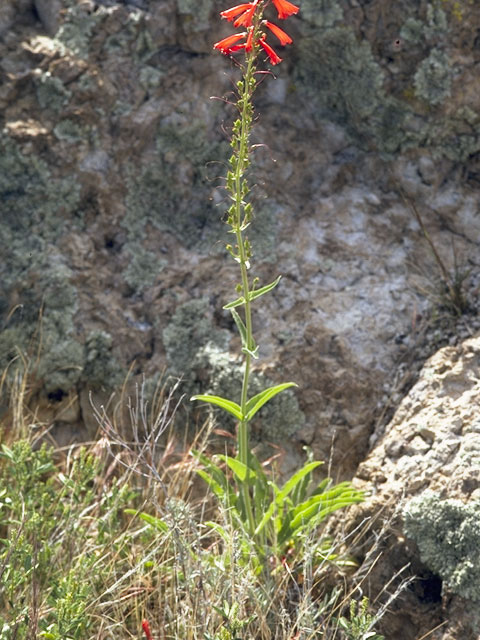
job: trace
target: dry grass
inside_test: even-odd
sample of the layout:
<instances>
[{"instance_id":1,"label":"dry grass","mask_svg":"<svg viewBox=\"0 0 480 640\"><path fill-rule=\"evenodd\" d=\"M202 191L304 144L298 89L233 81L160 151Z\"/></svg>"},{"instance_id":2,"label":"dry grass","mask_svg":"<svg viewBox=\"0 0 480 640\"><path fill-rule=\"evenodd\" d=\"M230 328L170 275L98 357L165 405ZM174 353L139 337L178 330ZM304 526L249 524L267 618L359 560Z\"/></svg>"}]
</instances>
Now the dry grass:
<instances>
[{"instance_id":1,"label":"dry grass","mask_svg":"<svg viewBox=\"0 0 480 640\"><path fill-rule=\"evenodd\" d=\"M28 383L19 375L11 389L11 407L2 422L4 453L0 462L0 506L4 515L0 537L5 541L0 553L0 640L46 638L50 640L125 639L141 637L141 620L148 619L156 640L232 640L236 638L262 640L325 639L360 638L364 635L347 635L337 620L348 614L351 598L361 599L361 578L352 580L353 563L325 560L326 548L345 560L350 540L339 534L328 539L321 530L314 530L284 558L271 558L262 566L250 559L244 533L234 529L227 510L219 508L196 473L199 463L191 449L205 451L213 426L209 421L201 427L192 443L185 442L177 423L178 395L176 387L159 389L151 411L140 387L130 403L128 424L121 424L119 411L109 417L106 411L92 407L101 428L101 437L82 450L78 445L50 453L40 448L38 434L27 445L34 415L28 408ZM371 630L376 616L369 619Z\"/></svg>"}]
</instances>

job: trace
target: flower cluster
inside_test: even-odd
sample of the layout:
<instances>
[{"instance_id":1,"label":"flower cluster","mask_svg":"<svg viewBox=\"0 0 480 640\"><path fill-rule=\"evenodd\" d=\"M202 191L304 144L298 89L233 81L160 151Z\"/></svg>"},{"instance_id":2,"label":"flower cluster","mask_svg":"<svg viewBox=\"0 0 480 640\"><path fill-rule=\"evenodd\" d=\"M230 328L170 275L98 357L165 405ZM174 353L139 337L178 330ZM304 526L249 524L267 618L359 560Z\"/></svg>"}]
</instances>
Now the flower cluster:
<instances>
[{"instance_id":1,"label":"flower cluster","mask_svg":"<svg viewBox=\"0 0 480 640\"><path fill-rule=\"evenodd\" d=\"M266 27L275 36L283 46L292 43L290 36L274 23L262 19L264 7L268 4L268 0L254 0L251 2L243 3L221 12L220 15L227 20L233 22L234 27L242 27L247 30L229 36L214 44L214 48L226 55L242 50L248 52L257 51L260 46L267 54L272 65L278 64L282 60L275 51L266 41L267 34L262 27ZM286 0L271 0L277 11L279 19L284 19L299 12L299 7Z\"/></svg>"}]
</instances>

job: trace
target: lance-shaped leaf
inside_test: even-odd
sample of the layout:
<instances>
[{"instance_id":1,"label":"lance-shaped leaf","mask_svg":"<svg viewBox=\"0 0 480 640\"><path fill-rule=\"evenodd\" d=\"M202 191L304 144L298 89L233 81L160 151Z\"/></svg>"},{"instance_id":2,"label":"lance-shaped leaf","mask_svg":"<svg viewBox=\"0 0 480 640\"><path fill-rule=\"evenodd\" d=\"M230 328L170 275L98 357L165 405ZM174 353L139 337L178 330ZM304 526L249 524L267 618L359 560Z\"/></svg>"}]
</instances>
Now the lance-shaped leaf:
<instances>
[{"instance_id":1,"label":"lance-shaped leaf","mask_svg":"<svg viewBox=\"0 0 480 640\"><path fill-rule=\"evenodd\" d=\"M280 282L281 276L278 276L276 280L269 284L264 286L259 289L249 292L249 300L253 300L267 293L275 288L278 284Z\"/></svg>"},{"instance_id":2,"label":"lance-shaped leaf","mask_svg":"<svg viewBox=\"0 0 480 640\"><path fill-rule=\"evenodd\" d=\"M242 296L231 302L225 305L224 305L223 309L230 309L230 310L235 307L245 304L245 298Z\"/></svg>"},{"instance_id":3,"label":"lance-shaped leaf","mask_svg":"<svg viewBox=\"0 0 480 640\"><path fill-rule=\"evenodd\" d=\"M284 390L294 386L298 386L296 383L290 382L288 383L284 383L270 387L261 392L253 397L247 402L245 419L248 423L257 412L265 404L276 395Z\"/></svg>"},{"instance_id":4,"label":"lance-shaped leaf","mask_svg":"<svg viewBox=\"0 0 480 640\"><path fill-rule=\"evenodd\" d=\"M197 474L201 476L210 487L220 501L224 503L229 509L234 509L234 506L237 501L237 497L232 487L230 487L228 480L224 472L213 460L197 451L192 449L192 455L204 465L205 469L197 469Z\"/></svg>"},{"instance_id":5,"label":"lance-shaped leaf","mask_svg":"<svg viewBox=\"0 0 480 640\"><path fill-rule=\"evenodd\" d=\"M271 503L265 514L255 530L255 535L259 534L274 514L276 510L282 507L284 502L287 497L304 477L312 473L313 470L323 463L319 461L315 461L306 464L303 468L298 471L289 479L278 493L275 498Z\"/></svg>"},{"instance_id":6,"label":"lance-shaped leaf","mask_svg":"<svg viewBox=\"0 0 480 640\"><path fill-rule=\"evenodd\" d=\"M208 527L209 527L218 533L224 541L224 542L228 542L231 541L231 535L225 529L225 528L220 525L219 524L212 521L207 521L203 524Z\"/></svg>"},{"instance_id":7,"label":"lance-shaped leaf","mask_svg":"<svg viewBox=\"0 0 480 640\"><path fill-rule=\"evenodd\" d=\"M364 500L364 495L362 491L357 490L348 482L344 482L323 493L313 496L302 504L297 506L294 510L291 525L292 530L298 529L308 524L317 524L326 518L326 516L339 509Z\"/></svg>"},{"instance_id":8,"label":"lance-shaped leaf","mask_svg":"<svg viewBox=\"0 0 480 640\"><path fill-rule=\"evenodd\" d=\"M205 470L199 469L197 473L210 487L216 496L221 502L225 501L225 497L226 493L224 489L221 484L216 481L214 477Z\"/></svg>"},{"instance_id":9,"label":"lance-shaped leaf","mask_svg":"<svg viewBox=\"0 0 480 640\"><path fill-rule=\"evenodd\" d=\"M242 319L235 309L231 308L230 310L233 318L238 329L241 338L242 346L242 351L243 353L251 355L253 358L258 359L258 347L255 342L252 336L251 339L251 343L252 344L248 345L247 334L247 330L245 325Z\"/></svg>"},{"instance_id":10,"label":"lance-shaped leaf","mask_svg":"<svg viewBox=\"0 0 480 640\"><path fill-rule=\"evenodd\" d=\"M161 531L165 533L169 531L168 525L161 519L151 515L144 512L139 512L134 509L124 509L124 513L131 515L137 516L144 521L154 528Z\"/></svg>"},{"instance_id":11,"label":"lance-shaped leaf","mask_svg":"<svg viewBox=\"0 0 480 640\"><path fill-rule=\"evenodd\" d=\"M236 403L230 400L217 396L205 394L203 395L195 395L190 398L190 401L197 400L209 403L218 406L226 411L232 415L236 418L241 421L243 420L243 415L240 406Z\"/></svg>"},{"instance_id":12,"label":"lance-shaped leaf","mask_svg":"<svg viewBox=\"0 0 480 640\"><path fill-rule=\"evenodd\" d=\"M250 480L256 478L256 473L252 468L248 467L238 459L229 457L229 456L220 455L219 458L224 460L227 465L233 472L240 482L245 482L246 479Z\"/></svg>"},{"instance_id":13,"label":"lance-shaped leaf","mask_svg":"<svg viewBox=\"0 0 480 640\"><path fill-rule=\"evenodd\" d=\"M238 329L241 339L243 347L247 347L247 330L245 325L243 321L238 313L235 309L231 308L230 310L233 318Z\"/></svg>"},{"instance_id":14,"label":"lance-shaped leaf","mask_svg":"<svg viewBox=\"0 0 480 640\"><path fill-rule=\"evenodd\" d=\"M276 287L280 281L281 277L280 275L276 280L269 284L256 290L251 291L247 294L250 301L251 301L267 293ZM225 305L224 305L223 309L231 309L241 305L245 304L245 297L241 296L235 300Z\"/></svg>"}]
</instances>

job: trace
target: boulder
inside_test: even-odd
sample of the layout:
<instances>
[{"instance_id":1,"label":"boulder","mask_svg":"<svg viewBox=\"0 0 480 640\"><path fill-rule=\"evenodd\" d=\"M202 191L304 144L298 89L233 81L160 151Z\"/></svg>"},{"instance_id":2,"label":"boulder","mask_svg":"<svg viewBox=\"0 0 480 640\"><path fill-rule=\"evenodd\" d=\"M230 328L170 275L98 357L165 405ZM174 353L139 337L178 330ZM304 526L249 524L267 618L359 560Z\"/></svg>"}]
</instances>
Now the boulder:
<instances>
[{"instance_id":1,"label":"boulder","mask_svg":"<svg viewBox=\"0 0 480 640\"><path fill-rule=\"evenodd\" d=\"M391 613L384 618L386 637L401 637L396 635L402 629L402 639L418 638L438 625L438 629L429 637L445 640L456 638L475 640L479 635L480 568L478 551L480 538L480 335L452 347L444 347L426 362L416 383L401 403L384 432L375 434L378 439L372 450L357 472L357 482L367 490L370 497L356 512L355 523L372 518L372 531L378 530L380 521L390 520L391 525L381 542L377 561L368 579L372 593L378 593L402 566L409 565L402 575L415 578L413 582L392 606Z\"/></svg>"}]
</instances>

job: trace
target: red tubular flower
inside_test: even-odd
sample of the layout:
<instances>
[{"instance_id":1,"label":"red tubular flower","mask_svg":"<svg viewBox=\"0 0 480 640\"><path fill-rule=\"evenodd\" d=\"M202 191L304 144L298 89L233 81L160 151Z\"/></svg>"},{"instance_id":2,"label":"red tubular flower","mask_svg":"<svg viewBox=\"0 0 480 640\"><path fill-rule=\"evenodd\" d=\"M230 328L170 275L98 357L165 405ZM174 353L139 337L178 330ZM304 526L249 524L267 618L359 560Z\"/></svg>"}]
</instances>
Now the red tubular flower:
<instances>
[{"instance_id":1,"label":"red tubular flower","mask_svg":"<svg viewBox=\"0 0 480 640\"><path fill-rule=\"evenodd\" d=\"M229 36L214 44L212 48L220 50L223 53L227 55L232 51L238 50L240 48L244 48L244 45L235 45L238 41L247 35L246 31L241 33L233 34Z\"/></svg>"},{"instance_id":2,"label":"red tubular flower","mask_svg":"<svg viewBox=\"0 0 480 640\"><path fill-rule=\"evenodd\" d=\"M227 20L232 21L235 17L249 9L250 9L253 3L242 3L244 4L237 5L227 10L220 12L220 15Z\"/></svg>"},{"instance_id":3,"label":"red tubular flower","mask_svg":"<svg viewBox=\"0 0 480 640\"><path fill-rule=\"evenodd\" d=\"M252 51L256 44L260 45L268 55L271 64L276 65L282 60L275 51L266 41L265 33L256 36L258 23L255 19L257 10L260 6L259 17L262 15L263 3L259 0L252 1L236 5L220 13L223 18L233 22L235 27L243 26L247 31L231 35L214 44L213 48L218 50L227 55L243 49L248 53ZM272 0L281 20L297 13L300 8L286 0ZM282 46L292 43L292 38L280 28L271 22L265 20L261 22L276 36ZM246 37L246 41L241 43L239 41Z\"/></svg>"},{"instance_id":4,"label":"red tubular flower","mask_svg":"<svg viewBox=\"0 0 480 640\"><path fill-rule=\"evenodd\" d=\"M145 618L142 622L142 628L145 634L146 638L146 640L153 640L153 638L148 621Z\"/></svg>"},{"instance_id":5,"label":"red tubular flower","mask_svg":"<svg viewBox=\"0 0 480 640\"><path fill-rule=\"evenodd\" d=\"M227 50L222 53L229 54L230 54L243 49L246 49L246 43L242 44L234 45Z\"/></svg>"},{"instance_id":6,"label":"red tubular flower","mask_svg":"<svg viewBox=\"0 0 480 640\"><path fill-rule=\"evenodd\" d=\"M269 57L270 61L272 65L275 65L281 62L282 60L274 50L269 44L265 42L265 36L262 36L258 41Z\"/></svg>"},{"instance_id":7,"label":"red tubular flower","mask_svg":"<svg viewBox=\"0 0 480 640\"><path fill-rule=\"evenodd\" d=\"M254 27L250 27L248 30L248 34L246 43L245 44L245 49L247 52L251 51L253 47L253 43Z\"/></svg>"},{"instance_id":8,"label":"red tubular flower","mask_svg":"<svg viewBox=\"0 0 480 640\"><path fill-rule=\"evenodd\" d=\"M284 19L290 16L298 13L300 7L298 7L287 0L272 0L274 5L278 12L278 19Z\"/></svg>"},{"instance_id":9,"label":"red tubular flower","mask_svg":"<svg viewBox=\"0 0 480 640\"><path fill-rule=\"evenodd\" d=\"M234 24L235 28L241 26L248 27L252 26L253 17L259 0L254 0L254 2L250 3L250 8L247 10L235 20Z\"/></svg>"},{"instance_id":10,"label":"red tubular flower","mask_svg":"<svg viewBox=\"0 0 480 640\"><path fill-rule=\"evenodd\" d=\"M291 44L293 41L291 37L276 25L266 20L262 22L264 23L272 32L278 39L282 45Z\"/></svg>"}]
</instances>

